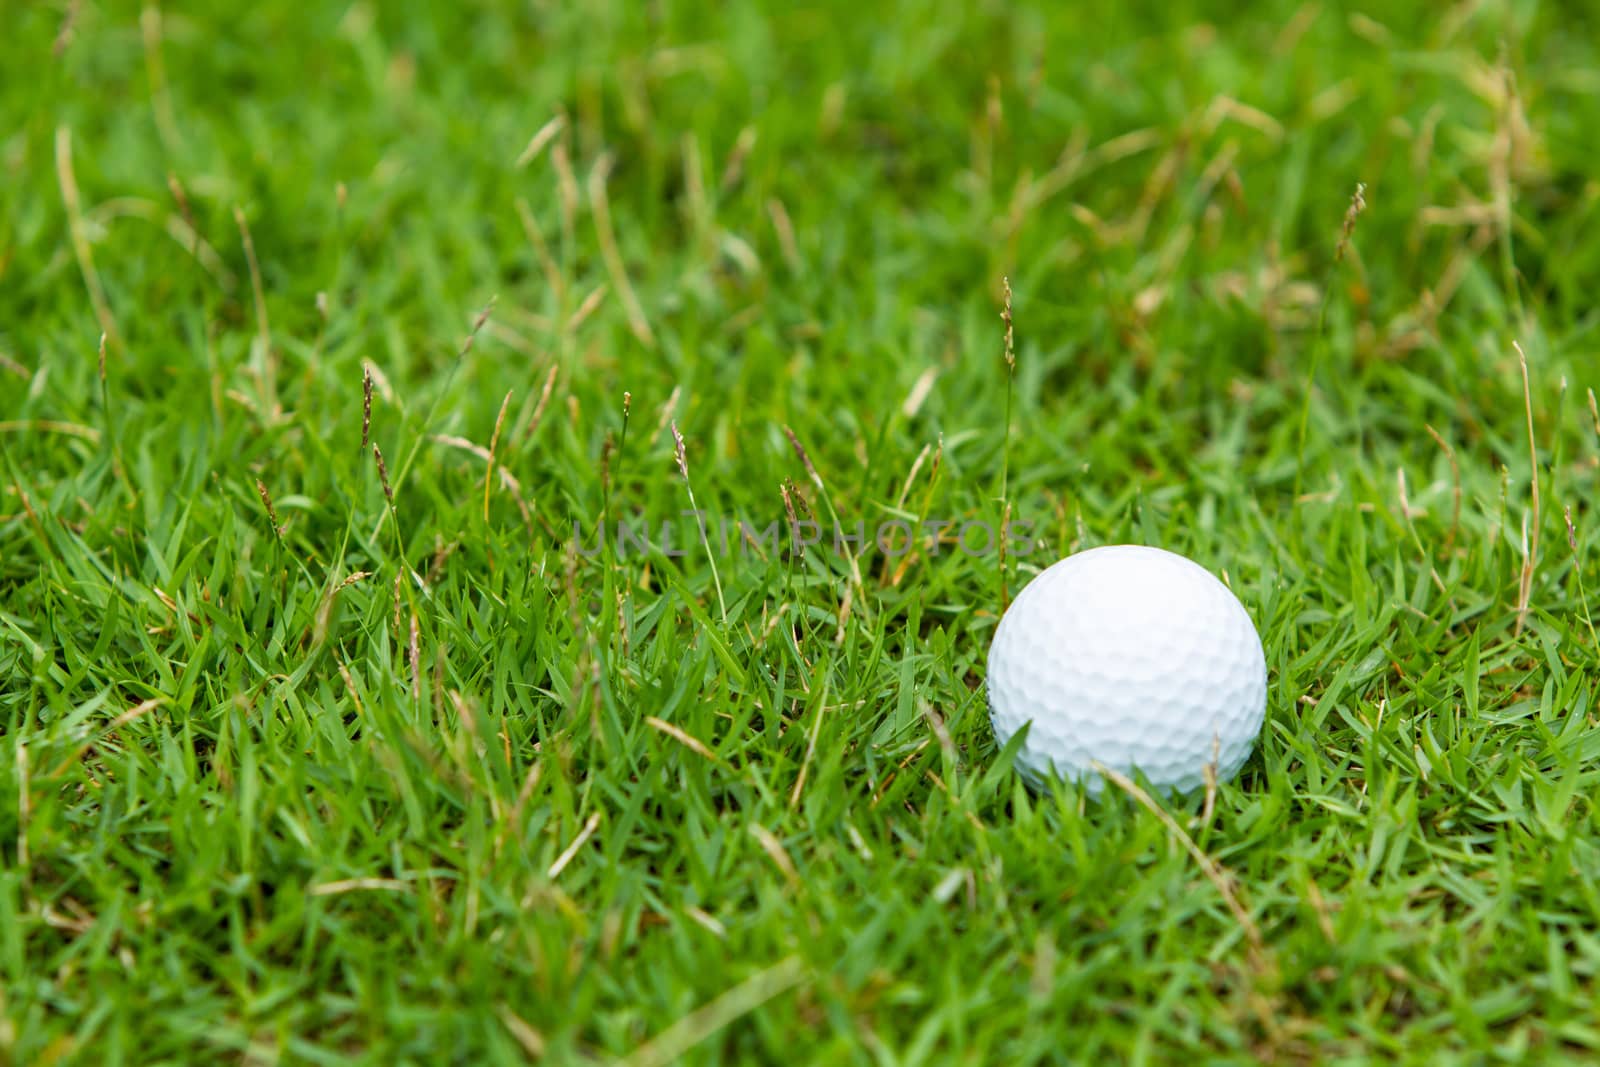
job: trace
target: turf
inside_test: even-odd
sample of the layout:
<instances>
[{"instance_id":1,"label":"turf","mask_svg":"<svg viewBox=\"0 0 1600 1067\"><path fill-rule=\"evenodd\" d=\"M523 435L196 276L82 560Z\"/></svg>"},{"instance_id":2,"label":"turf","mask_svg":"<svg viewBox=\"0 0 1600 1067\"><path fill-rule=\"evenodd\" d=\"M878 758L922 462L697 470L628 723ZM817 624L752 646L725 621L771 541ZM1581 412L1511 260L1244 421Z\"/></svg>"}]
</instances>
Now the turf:
<instances>
[{"instance_id":1,"label":"turf","mask_svg":"<svg viewBox=\"0 0 1600 1067\"><path fill-rule=\"evenodd\" d=\"M1584 1061L1600 1053L1600 739L1594 711L1597 438L1594 282L1600 267L1600 66L1593 15L1574 5L1398 3L1348 18L1332 5L944 5L599 3L570 4L23 4L0 46L0 634L0 1061L23 1063L781 1062ZM1271 680L1258 754L1209 801L1027 792L987 729L983 657L1005 598L1059 554L1123 540L1168 546L1225 575L1262 630ZM1033 523L1031 551L961 551L960 524L1001 520ZM866 539L800 547L781 529L789 505ZM954 522L907 554L871 543L881 522ZM1003 278L1012 290L1015 371L1005 361Z\"/></svg>"}]
</instances>

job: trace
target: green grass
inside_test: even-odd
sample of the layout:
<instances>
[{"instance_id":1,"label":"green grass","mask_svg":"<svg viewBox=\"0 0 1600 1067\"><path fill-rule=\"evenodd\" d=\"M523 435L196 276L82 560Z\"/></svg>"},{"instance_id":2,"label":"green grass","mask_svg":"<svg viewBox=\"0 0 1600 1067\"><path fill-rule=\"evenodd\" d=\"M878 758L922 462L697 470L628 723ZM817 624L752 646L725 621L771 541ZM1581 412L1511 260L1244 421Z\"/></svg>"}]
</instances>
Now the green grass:
<instances>
[{"instance_id":1,"label":"green grass","mask_svg":"<svg viewBox=\"0 0 1600 1067\"><path fill-rule=\"evenodd\" d=\"M23 4L0 43L0 636L0 1062L333 1062L611 1061L921 1063L1588 1060L1600 1052L1600 734L1595 725L1596 429L1600 78L1594 18L1571 6L1399 4L1383 23L1318 6L1132 5L1118 15L1056 5L442 4L404 16L372 4L230 4L213 14L114 2ZM1174 802L1174 823L1223 869L1250 922L1242 924L1169 826L1129 796L1030 795L987 729L982 665L1002 601L998 561L924 543L909 561L824 546L707 556L690 524L667 553L571 552L573 522L672 517L690 506L669 423L681 428L697 506L762 529L783 517L785 479L821 518L998 520L1005 496L1044 545L1005 564L1007 590L1071 549L1122 540L1164 545L1225 574L1262 629L1272 684L1259 751L1214 803ZM370 436L385 456L393 506L362 435L362 366L375 367ZM1000 279L1015 289L1016 371L1007 384ZM1341 223L1359 180L1367 201L1340 260Z\"/></svg>"}]
</instances>

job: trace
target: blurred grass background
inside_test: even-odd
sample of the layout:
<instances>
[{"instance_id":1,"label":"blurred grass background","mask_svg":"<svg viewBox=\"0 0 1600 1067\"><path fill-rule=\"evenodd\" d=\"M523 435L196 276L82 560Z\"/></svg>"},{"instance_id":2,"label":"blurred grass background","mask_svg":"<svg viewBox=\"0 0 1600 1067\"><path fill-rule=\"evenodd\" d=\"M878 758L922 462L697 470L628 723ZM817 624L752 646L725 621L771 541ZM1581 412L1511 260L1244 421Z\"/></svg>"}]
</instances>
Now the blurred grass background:
<instances>
[{"instance_id":1,"label":"blurred grass background","mask_svg":"<svg viewBox=\"0 0 1600 1067\"><path fill-rule=\"evenodd\" d=\"M1592 1056L1600 854L1596 851L1592 506L1600 431L1593 398L1600 88L1592 11L1538 3L1400 4L1359 13L1322 5L761 5L603 3L450 5L31 3L17 10L0 57L0 599L0 1055L13 1061L476 1062L945 1062L1233 1059L1445 1062ZM1131 800L1028 795L987 731L981 664L1004 597L1058 554L1115 540L1163 544L1227 576L1263 630L1273 682L1260 755L1209 804L1177 805L1178 825L1221 866L1250 919L1241 924L1168 826ZM575 553L573 524L668 519L690 504L672 454L677 422L698 506L761 529L784 516L780 482L845 521L1029 519L1044 546L1005 563L925 541L908 559L779 545L721 557ZM1015 381L1002 357L1001 278L1014 289Z\"/></svg>"}]
</instances>

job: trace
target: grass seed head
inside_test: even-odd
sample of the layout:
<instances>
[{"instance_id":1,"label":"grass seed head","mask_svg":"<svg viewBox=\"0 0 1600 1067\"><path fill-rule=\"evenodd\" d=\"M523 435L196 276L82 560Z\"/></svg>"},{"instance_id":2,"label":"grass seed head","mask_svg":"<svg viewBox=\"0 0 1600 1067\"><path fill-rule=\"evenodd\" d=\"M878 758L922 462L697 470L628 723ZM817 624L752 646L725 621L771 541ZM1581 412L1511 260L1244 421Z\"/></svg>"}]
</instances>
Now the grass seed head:
<instances>
[{"instance_id":1,"label":"grass seed head","mask_svg":"<svg viewBox=\"0 0 1600 1067\"><path fill-rule=\"evenodd\" d=\"M491 296L490 300L478 313L473 322L469 333L462 345L457 358L465 358L471 351L479 333L487 322L493 310L497 300L497 296Z\"/></svg>"},{"instance_id":2,"label":"grass seed head","mask_svg":"<svg viewBox=\"0 0 1600 1067\"><path fill-rule=\"evenodd\" d=\"M798 532L799 523L789 482L785 480L779 484L780 493L791 531ZM798 557L803 559L805 554L805 542L796 537L795 542Z\"/></svg>"},{"instance_id":3,"label":"grass seed head","mask_svg":"<svg viewBox=\"0 0 1600 1067\"><path fill-rule=\"evenodd\" d=\"M799 440L795 432L788 425L784 425L782 428L813 484L821 488L822 482L806 450Z\"/></svg>"},{"instance_id":4,"label":"grass seed head","mask_svg":"<svg viewBox=\"0 0 1600 1067\"><path fill-rule=\"evenodd\" d=\"M373 381L370 365L364 363L362 380L363 402L361 447L364 451L370 441L370 430L372 403Z\"/></svg>"},{"instance_id":5,"label":"grass seed head","mask_svg":"<svg viewBox=\"0 0 1600 1067\"><path fill-rule=\"evenodd\" d=\"M1002 278L1003 288L1003 308L1001 316L1005 325L1004 342L1004 349L1005 359L1009 370L1014 371L1015 365L1014 336L1014 326L1012 306L1013 295L1008 276Z\"/></svg>"},{"instance_id":6,"label":"grass seed head","mask_svg":"<svg viewBox=\"0 0 1600 1067\"><path fill-rule=\"evenodd\" d=\"M1335 262L1341 262L1346 254L1358 219L1367 207L1365 197L1366 183L1358 182L1343 219L1340 236L1336 250Z\"/></svg>"},{"instance_id":7,"label":"grass seed head","mask_svg":"<svg viewBox=\"0 0 1600 1067\"><path fill-rule=\"evenodd\" d=\"M615 446L615 437L608 429L603 440L600 461L600 471L602 491L603 495L609 493L611 481L611 461Z\"/></svg>"},{"instance_id":8,"label":"grass seed head","mask_svg":"<svg viewBox=\"0 0 1600 1067\"><path fill-rule=\"evenodd\" d=\"M189 200L181 183L175 173L169 172L167 176L168 187L192 236L193 245L197 247L200 241L200 233L193 216ZM196 250L192 246L191 253Z\"/></svg>"},{"instance_id":9,"label":"grass seed head","mask_svg":"<svg viewBox=\"0 0 1600 1067\"><path fill-rule=\"evenodd\" d=\"M785 478L785 484L798 512L808 520L815 521L816 515L809 502L796 483L791 479Z\"/></svg>"},{"instance_id":10,"label":"grass seed head","mask_svg":"<svg viewBox=\"0 0 1600 1067\"><path fill-rule=\"evenodd\" d=\"M671 424L671 432L675 442L674 451L676 463L685 480L689 478L686 459L686 451L684 439L674 419Z\"/></svg>"},{"instance_id":11,"label":"grass seed head","mask_svg":"<svg viewBox=\"0 0 1600 1067\"><path fill-rule=\"evenodd\" d=\"M275 535L281 541L284 531L284 526L280 524L270 492L262 480L257 479L255 484L260 498L267 513Z\"/></svg>"},{"instance_id":12,"label":"grass seed head","mask_svg":"<svg viewBox=\"0 0 1600 1067\"><path fill-rule=\"evenodd\" d=\"M58 58L63 55L66 50L72 43L75 37L77 24L81 9L81 3L77 0L69 0L64 13L52 46L53 55Z\"/></svg>"},{"instance_id":13,"label":"grass seed head","mask_svg":"<svg viewBox=\"0 0 1600 1067\"><path fill-rule=\"evenodd\" d=\"M381 484L386 498L391 506L394 502L394 496L383 454L377 443L373 441L372 450L380 476Z\"/></svg>"}]
</instances>

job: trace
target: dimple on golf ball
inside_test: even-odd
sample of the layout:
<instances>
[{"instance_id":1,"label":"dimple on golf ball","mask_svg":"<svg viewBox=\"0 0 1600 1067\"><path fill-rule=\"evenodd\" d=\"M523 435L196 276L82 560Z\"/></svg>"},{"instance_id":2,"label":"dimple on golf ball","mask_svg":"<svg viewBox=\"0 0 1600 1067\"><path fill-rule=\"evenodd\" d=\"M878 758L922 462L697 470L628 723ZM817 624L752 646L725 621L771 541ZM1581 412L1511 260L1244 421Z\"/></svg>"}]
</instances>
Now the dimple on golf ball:
<instances>
[{"instance_id":1,"label":"dimple on golf ball","mask_svg":"<svg viewBox=\"0 0 1600 1067\"><path fill-rule=\"evenodd\" d=\"M1206 569L1183 556L1147 546L1117 545L1085 550L1054 563L1026 585L1002 617L989 652L987 693L993 729L1002 747L1026 724L1032 725L1016 757L1016 767L1031 784L1042 785L1053 772L1065 780L1081 780L1091 794L1100 794L1104 784L1096 763L1130 776L1136 768L1158 789L1188 793L1204 785L1206 765L1213 764L1218 781L1233 777L1246 760L1264 721L1267 679L1263 647L1248 613L1229 589Z\"/></svg>"}]
</instances>

